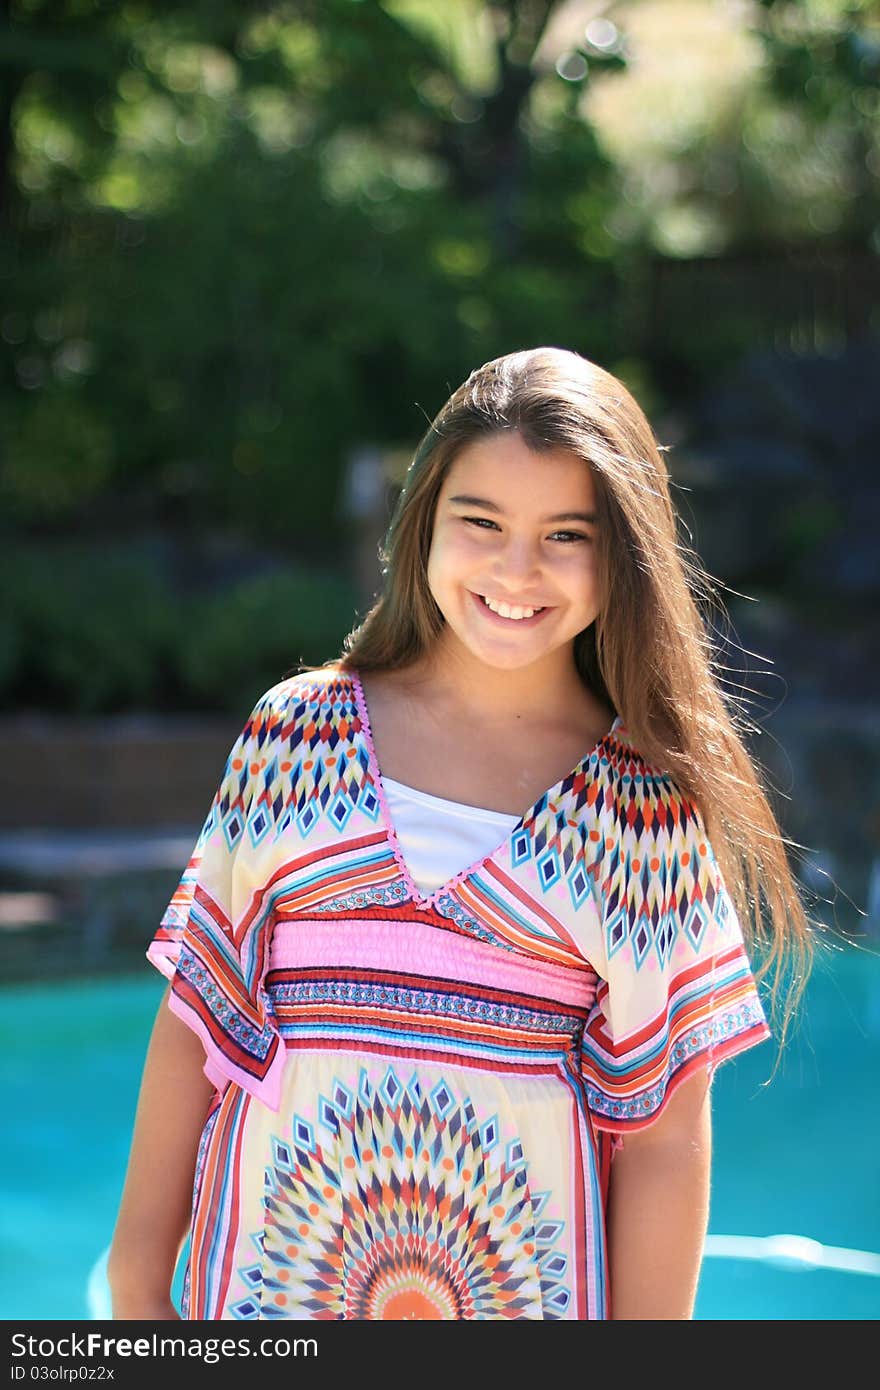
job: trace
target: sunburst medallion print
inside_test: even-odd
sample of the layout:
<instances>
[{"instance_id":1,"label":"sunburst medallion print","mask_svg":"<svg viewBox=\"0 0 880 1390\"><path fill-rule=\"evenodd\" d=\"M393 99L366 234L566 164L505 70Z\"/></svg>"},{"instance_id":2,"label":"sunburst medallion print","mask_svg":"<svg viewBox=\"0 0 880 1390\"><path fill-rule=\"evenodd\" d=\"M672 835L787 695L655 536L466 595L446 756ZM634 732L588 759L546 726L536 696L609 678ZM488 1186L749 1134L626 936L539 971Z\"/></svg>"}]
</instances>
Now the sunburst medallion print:
<instances>
[{"instance_id":1,"label":"sunburst medallion print","mask_svg":"<svg viewBox=\"0 0 880 1390\"><path fill-rule=\"evenodd\" d=\"M287 1136L276 1137L266 1179L264 1229L253 1236L256 1262L237 1271L249 1292L229 1309L236 1317L372 1320L544 1319L564 1317L570 1300L564 1252L556 1248L565 1224L544 1214L550 1193L531 1193L520 1139L502 1134L497 1116L478 1117L470 1098L458 1098L442 1078L427 1095L414 1075L405 1085L391 1066L375 1086L362 1069L357 1091L335 1081L330 1099L321 1097L317 1128L328 1133L327 1141L317 1139L315 1125L296 1115Z\"/></svg>"}]
</instances>

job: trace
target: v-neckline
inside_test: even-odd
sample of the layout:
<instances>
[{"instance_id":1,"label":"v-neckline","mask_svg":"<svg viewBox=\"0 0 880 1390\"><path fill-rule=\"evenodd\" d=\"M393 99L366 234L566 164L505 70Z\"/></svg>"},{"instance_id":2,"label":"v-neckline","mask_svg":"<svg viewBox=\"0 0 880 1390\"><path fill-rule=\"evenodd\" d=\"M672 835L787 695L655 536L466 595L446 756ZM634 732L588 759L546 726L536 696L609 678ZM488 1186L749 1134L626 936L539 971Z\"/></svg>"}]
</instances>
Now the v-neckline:
<instances>
[{"instance_id":1,"label":"v-neckline","mask_svg":"<svg viewBox=\"0 0 880 1390\"><path fill-rule=\"evenodd\" d=\"M449 894L461 883L469 879L493 861L508 847L514 835L518 833L542 801L551 799L565 783L578 774L605 745L623 722L618 714L610 728L576 764L568 773L544 791L526 808L496 847L448 879L430 894L425 894L413 880L401 848L387 799L375 747L367 702L359 674L356 670L349 670L349 674L355 697L355 704L367 750L369 771L378 800L385 833L402 879L411 898L417 907L424 909L436 909L441 898Z\"/></svg>"}]
</instances>

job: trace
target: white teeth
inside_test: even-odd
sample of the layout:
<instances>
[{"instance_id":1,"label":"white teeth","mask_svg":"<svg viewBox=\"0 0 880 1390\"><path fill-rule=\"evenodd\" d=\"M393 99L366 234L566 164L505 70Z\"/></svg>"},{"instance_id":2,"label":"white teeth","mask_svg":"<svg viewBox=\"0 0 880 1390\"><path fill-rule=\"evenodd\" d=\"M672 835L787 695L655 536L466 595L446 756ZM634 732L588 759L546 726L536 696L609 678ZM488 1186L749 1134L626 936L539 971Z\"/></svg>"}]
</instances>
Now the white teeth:
<instances>
[{"instance_id":1,"label":"white teeth","mask_svg":"<svg viewBox=\"0 0 880 1390\"><path fill-rule=\"evenodd\" d=\"M536 608L528 608L517 606L511 606L504 602L496 602L484 596L484 601L488 607L502 617L514 620L519 620L530 617L540 610Z\"/></svg>"}]
</instances>

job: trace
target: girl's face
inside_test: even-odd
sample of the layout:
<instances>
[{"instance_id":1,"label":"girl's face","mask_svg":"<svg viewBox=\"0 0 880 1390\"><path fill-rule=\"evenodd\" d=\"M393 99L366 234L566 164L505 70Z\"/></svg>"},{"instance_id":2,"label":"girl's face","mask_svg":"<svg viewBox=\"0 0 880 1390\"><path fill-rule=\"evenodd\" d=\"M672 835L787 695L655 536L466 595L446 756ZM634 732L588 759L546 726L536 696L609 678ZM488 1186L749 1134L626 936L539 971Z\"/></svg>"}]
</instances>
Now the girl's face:
<instances>
[{"instance_id":1,"label":"girl's face","mask_svg":"<svg viewBox=\"0 0 880 1390\"><path fill-rule=\"evenodd\" d=\"M599 612L595 552L595 492L590 468L574 454L562 448L539 454L530 450L516 431L507 431L470 444L458 454L443 483L437 503L428 564L428 583L450 631L474 657L492 667L512 670L532 664L572 644L575 636L592 623Z\"/></svg>"}]
</instances>

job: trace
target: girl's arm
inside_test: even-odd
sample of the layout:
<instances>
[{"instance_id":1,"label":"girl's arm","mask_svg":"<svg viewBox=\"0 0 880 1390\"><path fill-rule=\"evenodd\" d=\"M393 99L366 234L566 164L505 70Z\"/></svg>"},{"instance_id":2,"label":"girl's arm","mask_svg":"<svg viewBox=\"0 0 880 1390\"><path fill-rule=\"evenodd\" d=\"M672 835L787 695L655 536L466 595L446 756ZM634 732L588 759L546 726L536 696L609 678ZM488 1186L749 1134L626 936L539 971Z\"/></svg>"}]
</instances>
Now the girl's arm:
<instances>
[{"instance_id":1,"label":"girl's arm","mask_svg":"<svg viewBox=\"0 0 880 1390\"><path fill-rule=\"evenodd\" d=\"M710 1076L704 1069L684 1080L669 1099L664 1113L648 1128L624 1136L623 1147L615 1152L611 1170L608 1209L608 1235L612 1318L618 1320L688 1319L692 1318L709 1215L711 1152Z\"/></svg>"},{"instance_id":2,"label":"girl's arm","mask_svg":"<svg viewBox=\"0 0 880 1390\"><path fill-rule=\"evenodd\" d=\"M167 1008L167 989L159 1008L150 1041L141 1084L127 1174L108 1261L108 1276L115 1319L177 1319L170 1293L176 1261L188 1230L198 1144L214 1087L203 1074L205 1055L201 1041Z\"/></svg>"}]
</instances>

